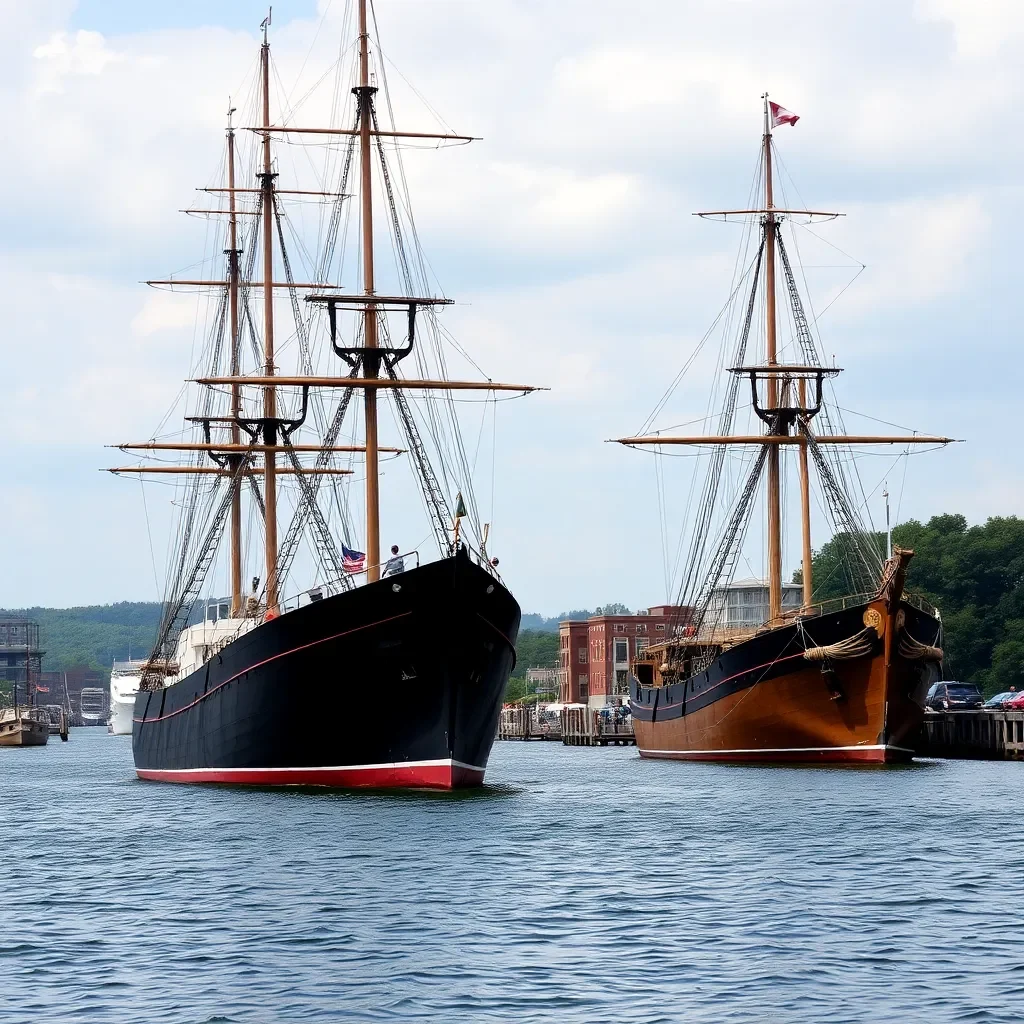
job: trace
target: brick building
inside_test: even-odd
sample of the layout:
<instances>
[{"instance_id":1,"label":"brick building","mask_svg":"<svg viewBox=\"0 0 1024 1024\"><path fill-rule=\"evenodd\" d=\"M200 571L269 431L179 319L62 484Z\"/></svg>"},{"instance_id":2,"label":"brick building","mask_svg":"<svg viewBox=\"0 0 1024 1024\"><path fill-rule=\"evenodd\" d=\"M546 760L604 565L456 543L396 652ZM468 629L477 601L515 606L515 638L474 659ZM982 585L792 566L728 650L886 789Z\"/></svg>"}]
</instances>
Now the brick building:
<instances>
[{"instance_id":1,"label":"brick building","mask_svg":"<svg viewBox=\"0 0 1024 1024\"><path fill-rule=\"evenodd\" d=\"M687 610L670 605L657 605L633 615L595 615L586 620L568 620L560 623L559 680L559 698L564 703L587 703L594 707L601 707L611 699L628 696L628 674L630 661L643 649L672 635L672 630L686 622Z\"/></svg>"}]
</instances>

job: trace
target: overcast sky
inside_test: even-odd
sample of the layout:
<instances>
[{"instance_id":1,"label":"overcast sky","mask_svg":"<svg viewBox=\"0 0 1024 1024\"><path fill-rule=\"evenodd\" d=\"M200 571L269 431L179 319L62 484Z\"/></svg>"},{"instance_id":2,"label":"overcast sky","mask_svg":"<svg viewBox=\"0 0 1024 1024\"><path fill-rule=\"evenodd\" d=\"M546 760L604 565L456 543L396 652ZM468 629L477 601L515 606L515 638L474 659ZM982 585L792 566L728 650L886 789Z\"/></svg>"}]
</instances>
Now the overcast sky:
<instances>
[{"instance_id":1,"label":"overcast sky","mask_svg":"<svg viewBox=\"0 0 1024 1024\"><path fill-rule=\"evenodd\" d=\"M738 233L689 216L694 210L742 205L757 157L761 92L766 91L802 118L776 139L787 171L808 207L843 210L847 218L815 230L853 259L819 260L808 279L818 309L840 292L856 260L868 267L819 321L823 343L846 370L840 389L845 409L968 442L896 465L894 452L861 460L865 488L877 492L885 478L901 519L962 511L971 522L1021 512L1022 461L1017 440L1022 381L1018 302L1024 4L1009 0L632 0L377 0L382 42L390 62L456 130L484 138L470 147L413 155L408 166L422 243L444 292L458 300L445 323L494 379L524 380L552 390L498 407L492 509L490 467L479 484L507 580L525 610L549 613L616 600L638 607L665 601L667 587L653 457L603 442L637 430L726 299ZM4 393L0 408L6 450L0 521L6 541L0 581L0 606L63 605L158 598L170 508L165 496L97 471L125 457L102 446L151 436L190 368L192 318L139 283L200 258L205 227L179 213L220 162L226 102L251 75L263 9L240 0L141 4L122 0L3 0L0 71L6 134L0 240ZM345 0L274 4L274 57L285 86L337 51ZM681 391L659 421L667 426L706 414L700 379ZM685 490L668 460L669 544L674 547ZM402 514L385 511L385 540L420 541ZM406 125L430 131L436 124L416 105Z\"/></svg>"}]
</instances>

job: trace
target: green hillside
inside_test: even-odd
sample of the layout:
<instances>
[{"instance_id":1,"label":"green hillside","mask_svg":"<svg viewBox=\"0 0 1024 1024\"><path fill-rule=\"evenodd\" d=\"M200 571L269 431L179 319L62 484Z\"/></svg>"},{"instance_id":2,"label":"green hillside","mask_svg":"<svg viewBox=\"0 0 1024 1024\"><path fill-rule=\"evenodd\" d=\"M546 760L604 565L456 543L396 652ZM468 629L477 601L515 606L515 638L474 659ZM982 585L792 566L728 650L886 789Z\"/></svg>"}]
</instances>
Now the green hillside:
<instances>
[{"instance_id":1,"label":"green hillside","mask_svg":"<svg viewBox=\"0 0 1024 1024\"><path fill-rule=\"evenodd\" d=\"M154 643L162 606L156 602L122 602L117 604L59 609L37 607L5 611L4 614L22 616L40 624L41 645L46 651L42 666L44 671L59 671L78 666L108 670L113 660L125 660L130 656L137 657L147 655Z\"/></svg>"}]
</instances>

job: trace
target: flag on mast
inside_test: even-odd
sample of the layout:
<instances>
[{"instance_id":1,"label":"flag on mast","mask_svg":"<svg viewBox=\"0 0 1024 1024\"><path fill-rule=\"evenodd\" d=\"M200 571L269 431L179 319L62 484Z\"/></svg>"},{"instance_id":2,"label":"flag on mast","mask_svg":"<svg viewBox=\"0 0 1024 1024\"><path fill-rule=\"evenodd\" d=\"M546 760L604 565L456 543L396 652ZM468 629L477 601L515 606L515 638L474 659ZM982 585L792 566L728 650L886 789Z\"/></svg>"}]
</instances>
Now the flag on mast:
<instances>
[{"instance_id":1,"label":"flag on mast","mask_svg":"<svg viewBox=\"0 0 1024 1024\"><path fill-rule=\"evenodd\" d=\"M799 116L783 107L779 104L769 100L773 128L784 124L793 125L799 120Z\"/></svg>"},{"instance_id":2,"label":"flag on mast","mask_svg":"<svg viewBox=\"0 0 1024 1024\"><path fill-rule=\"evenodd\" d=\"M455 519L457 520L467 516L467 511L460 491L457 496L455 515Z\"/></svg>"},{"instance_id":3,"label":"flag on mast","mask_svg":"<svg viewBox=\"0 0 1024 1024\"><path fill-rule=\"evenodd\" d=\"M359 573L364 570L366 557L365 553L350 549L342 543L342 567L345 572L350 574Z\"/></svg>"}]
</instances>

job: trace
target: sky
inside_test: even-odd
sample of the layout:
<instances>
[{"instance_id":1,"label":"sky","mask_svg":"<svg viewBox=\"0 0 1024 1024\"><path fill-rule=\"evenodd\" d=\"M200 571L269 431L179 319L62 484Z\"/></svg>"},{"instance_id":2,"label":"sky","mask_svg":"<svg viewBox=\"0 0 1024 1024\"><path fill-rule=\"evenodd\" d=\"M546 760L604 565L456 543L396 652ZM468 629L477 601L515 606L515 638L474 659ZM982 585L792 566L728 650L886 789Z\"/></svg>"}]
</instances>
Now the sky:
<instances>
[{"instance_id":1,"label":"sky","mask_svg":"<svg viewBox=\"0 0 1024 1024\"><path fill-rule=\"evenodd\" d=\"M693 210L739 207L746 199L760 141L760 96L765 90L802 119L776 133L786 177L806 205L847 214L806 239L809 284L823 346L842 368L841 403L857 431L890 430L852 413L966 441L903 461L892 450L865 456L859 464L874 521L883 519L880 491L887 484L897 519L961 511L971 522L1020 513L1024 466L1016 439L1021 383L1017 233L1024 207L1020 180L1024 70L1024 6L1012 0L633 0L377 0L382 45L409 111L405 126L428 131L437 126L420 96L457 131L483 138L469 147L408 154L407 168L421 242L440 287L456 300L444 323L491 377L541 385L551 390L497 406L495 428L467 406L467 434L485 453L478 487L505 577L524 609L547 614L619 600L637 608L666 601L676 581L665 566L687 514L688 463L663 459L664 503L653 456L604 442L638 429L718 313L731 288L739 230L691 217ZM194 307L139 282L193 264L211 244L204 224L179 213L218 172L228 96L242 95L253 68L263 7L238 1L147 4L98 0L1 0L0 89L8 123L0 231L4 465L0 526L8 539L0 579L0 607L55 606L159 598L173 508L166 491L98 472L126 457L103 446L154 435L190 369L195 347ZM280 83L293 99L333 61L341 46L346 0L275 3L271 36ZM658 422L669 426L705 416L712 366L699 361ZM391 468L384 483L386 537L409 547L422 539ZM739 575L760 575L757 544ZM788 539L785 572L795 568L800 549ZM816 513L815 545L827 540L827 523ZM312 100L293 122L325 111Z\"/></svg>"}]
</instances>

